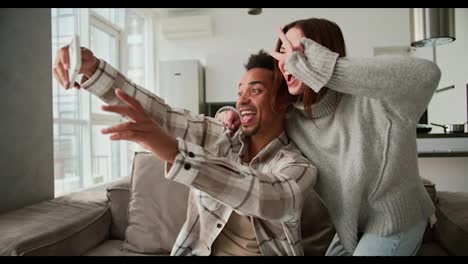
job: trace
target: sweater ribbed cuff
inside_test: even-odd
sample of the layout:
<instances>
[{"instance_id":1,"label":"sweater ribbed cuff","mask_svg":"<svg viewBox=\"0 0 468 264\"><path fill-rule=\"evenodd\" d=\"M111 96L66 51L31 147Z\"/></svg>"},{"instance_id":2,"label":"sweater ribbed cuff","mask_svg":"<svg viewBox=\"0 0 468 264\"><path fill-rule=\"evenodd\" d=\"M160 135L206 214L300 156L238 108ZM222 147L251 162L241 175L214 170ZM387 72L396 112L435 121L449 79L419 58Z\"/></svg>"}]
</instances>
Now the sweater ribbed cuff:
<instances>
[{"instance_id":1,"label":"sweater ribbed cuff","mask_svg":"<svg viewBox=\"0 0 468 264\"><path fill-rule=\"evenodd\" d=\"M302 38L301 42L304 48L304 54L297 52L293 52L292 56L287 61L285 66L287 70L317 93L328 83L333 73L336 62L340 54L334 52L312 40L307 38Z\"/></svg>"},{"instance_id":2,"label":"sweater ribbed cuff","mask_svg":"<svg viewBox=\"0 0 468 264\"><path fill-rule=\"evenodd\" d=\"M239 114L236 108L235 108L231 106L224 106L220 108L219 108L216 113L215 115L215 119L218 119L219 121L218 117L220 113L227 111L232 111L238 114L239 116Z\"/></svg>"}]
</instances>

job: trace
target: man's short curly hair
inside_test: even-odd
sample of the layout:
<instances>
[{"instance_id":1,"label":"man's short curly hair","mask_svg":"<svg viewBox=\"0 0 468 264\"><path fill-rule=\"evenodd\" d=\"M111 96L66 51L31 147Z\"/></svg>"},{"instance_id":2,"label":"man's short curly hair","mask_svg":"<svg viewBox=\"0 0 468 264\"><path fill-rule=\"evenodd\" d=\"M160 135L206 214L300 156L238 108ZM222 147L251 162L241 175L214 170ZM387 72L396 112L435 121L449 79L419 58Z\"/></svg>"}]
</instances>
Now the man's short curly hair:
<instances>
[{"instance_id":1,"label":"man's short curly hair","mask_svg":"<svg viewBox=\"0 0 468 264\"><path fill-rule=\"evenodd\" d=\"M247 71L248 71L254 68L263 68L269 70L274 71L274 58L262 49L256 54L251 54L248 60L248 61L244 66Z\"/></svg>"}]
</instances>

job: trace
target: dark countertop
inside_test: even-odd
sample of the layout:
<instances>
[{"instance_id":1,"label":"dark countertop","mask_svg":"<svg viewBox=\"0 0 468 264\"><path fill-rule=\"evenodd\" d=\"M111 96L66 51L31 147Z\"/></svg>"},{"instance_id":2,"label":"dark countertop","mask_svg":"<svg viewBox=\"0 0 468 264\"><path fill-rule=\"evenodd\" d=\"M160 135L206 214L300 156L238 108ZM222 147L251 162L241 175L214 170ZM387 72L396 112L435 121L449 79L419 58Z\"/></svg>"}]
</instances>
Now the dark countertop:
<instances>
[{"instance_id":1,"label":"dark countertop","mask_svg":"<svg viewBox=\"0 0 468 264\"><path fill-rule=\"evenodd\" d=\"M429 158L442 157L468 157L467 143L468 141L468 133L454 133L450 134L436 133L417 133L418 147L418 157L425 157ZM434 147L434 151L430 148L433 146Z\"/></svg>"},{"instance_id":2,"label":"dark countertop","mask_svg":"<svg viewBox=\"0 0 468 264\"><path fill-rule=\"evenodd\" d=\"M445 157L468 157L468 152L448 152L444 153L442 152L438 153L420 152L419 154L418 152L418 157L423 158L428 158Z\"/></svg>"},{"instance_id":3,"label":"dark countertop","mask_svg":"<svg viewBox=\"0 0 468 264\"><path fill-rule=\"evenodd\" d=\"M450 134L436 133L418 133L417 136L417 138L449 138L464 137L468 137L468 133L454 133Z\"/></svg>"}]
</instances>

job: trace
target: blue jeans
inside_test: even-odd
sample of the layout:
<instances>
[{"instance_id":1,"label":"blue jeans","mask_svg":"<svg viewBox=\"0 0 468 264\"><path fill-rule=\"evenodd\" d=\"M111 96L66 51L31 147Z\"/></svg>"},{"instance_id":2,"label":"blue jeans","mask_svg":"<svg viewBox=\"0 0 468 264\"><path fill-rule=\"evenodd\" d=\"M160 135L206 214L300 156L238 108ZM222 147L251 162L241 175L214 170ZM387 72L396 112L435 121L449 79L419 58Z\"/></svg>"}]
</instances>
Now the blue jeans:
<instances>
[{"instance_id":1,"label":"blue jeans","mask_svg":"<svg viewBox=\"0 0 468 264\"><path fill-rule=\"evenodd\" d=\"M345 250L336 233L326 253L325 256L402 256L415 256L419 249L423 238L425 229L428 223L427 221L423 221L402 232L388 236L379 236L374 234L364 233L359 241L355 251L351 254Z\"/></svg>"}]
</instances>

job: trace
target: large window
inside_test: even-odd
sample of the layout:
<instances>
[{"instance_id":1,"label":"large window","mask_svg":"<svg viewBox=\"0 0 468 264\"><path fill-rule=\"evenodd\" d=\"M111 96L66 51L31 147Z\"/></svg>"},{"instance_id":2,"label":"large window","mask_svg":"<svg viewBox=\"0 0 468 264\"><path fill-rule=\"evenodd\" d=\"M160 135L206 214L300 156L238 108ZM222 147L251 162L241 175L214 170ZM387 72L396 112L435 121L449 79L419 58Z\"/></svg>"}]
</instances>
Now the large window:
<instances>
[{"instance_id":1,"label":"large window","mask_svg":"<svg viewBox=\"0 0 468 264\"><path fill-rule=\"evenodd\" d=\"M134 152L143 150L138 145L125 141L110 141L109 136L100 134L101 129L124 121L119 116L102 111L100 107L104 103L86 91L73 89L65 90L53 79L54 148L55 197L106 183L130 174ZM152 85L150 72L146 70L153 67L152 60L147 59L148 47L151 43L146 41L152 37L146 35L153 30L147 28L151 25L151 17L132 9L96 8L52 8L52 63L54 63L57 50L61 47L68 44L73 34L79 34L82 46L90 48L97 57L103 59L122 72L136 83L144 87Z\"/></svg>"}]
</instances>

